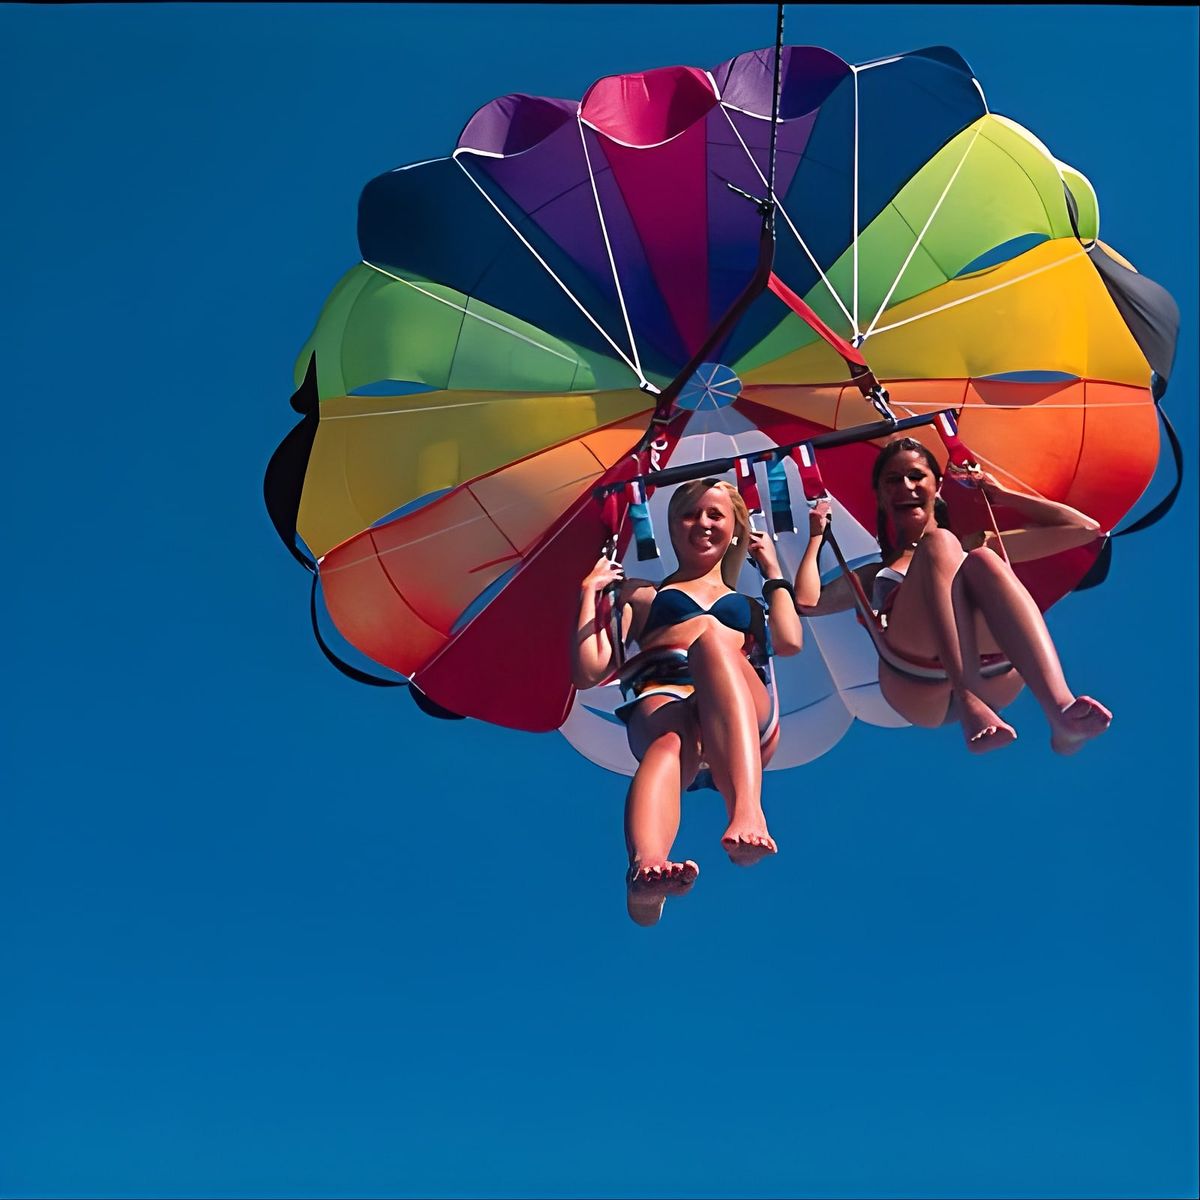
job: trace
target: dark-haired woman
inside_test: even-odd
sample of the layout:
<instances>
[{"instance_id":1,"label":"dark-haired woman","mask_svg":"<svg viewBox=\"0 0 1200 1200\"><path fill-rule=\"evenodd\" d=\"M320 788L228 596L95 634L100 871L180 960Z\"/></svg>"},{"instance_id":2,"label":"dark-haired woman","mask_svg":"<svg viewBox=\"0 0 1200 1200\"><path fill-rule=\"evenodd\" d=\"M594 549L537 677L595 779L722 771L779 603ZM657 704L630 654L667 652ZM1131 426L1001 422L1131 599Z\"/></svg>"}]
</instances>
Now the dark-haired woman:
<instances>
[{"instance_id":1,"label":"dark-haired woman","mask_svg":"<svg viewBox=\"0 0 1200 1200\"><path fill-rule=\"evenodd\" d=\"M914 725L933 727L951 721L960 722L969 751L982 754L1014 741L1017 732L997 715L1028 684L1048 719L1053 750L1068 755L1108 728L1113 715L1101 703L1070 690L1041 612L1023 584L993 546L995 533L980 533L960 541L945 525L944 505L938 494L942 474L934 456L918 441L902 437L885 445L871 474L877 505L882 561L856 570L873 607L885 620L884 638L900 657L939 660L947 679L932 682L910 676L880 660L879 681L883 696L899 714ZM1101 533L1097 522L1068 506L1010 491L985 472L974 480L990 501L999 501L1022 517L1025 527L1002 533L1003 547L1012 561L1028 561L1092 542ZM802 614L814 616L848 609L853 603L849 582L843 577L823 589L817 604L799 606ZM1000 653L1013 666L1006 673L985 679L980 670L981 655ZM813 580L797 578L796 595L811 594Z\"/></svg>"}]
</instances>

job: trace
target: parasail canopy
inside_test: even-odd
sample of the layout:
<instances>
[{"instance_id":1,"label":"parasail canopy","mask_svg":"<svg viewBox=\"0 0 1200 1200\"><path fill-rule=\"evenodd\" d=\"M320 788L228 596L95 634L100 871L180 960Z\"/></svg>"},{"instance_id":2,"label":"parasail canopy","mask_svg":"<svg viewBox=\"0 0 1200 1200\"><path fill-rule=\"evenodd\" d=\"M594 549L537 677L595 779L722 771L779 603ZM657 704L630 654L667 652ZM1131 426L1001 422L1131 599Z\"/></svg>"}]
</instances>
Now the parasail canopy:
<instances>
[{"instance_id":1,"label":"parasail canopy","mask_svg":"<svg viewBox=\"0 0 1200 1200\"><path fill-rule=\"evenodd\" d=\"M360 261L337 283L297 361L295 406L305 415L267 468L267 504L296 556L311 561L331 620L346 641L442 709L525 730L559 729L604 766L632 768L606 689L576 697L568 677L579 584L609 535L596 488L679 463L748 453L879 420L863 378L883 384L898 418L952 409L977 460L1007 485L1072 505L1112 529L1147 487L1158 457L1156 406L1171 365L1178 315L1169 296L1099 240L1099 204L1089 181L1016 123L991 112L968 64L941 46L856 65L816 46L782 47L771 198L775 49L744 53L710 70L679 66L598 79L578 101L514 94L490 102L471 117L449 157L393 170L369 182L359 202ZM878 695L871 643L846 615L809 621L805 653L778 666L787 723L776 765L796 765L826 751L855 719L900 724ZM860 561L877 554L869 477L879 439L832 449L823 458L843 548ZM1021 567L1039 603L1046 608L1083 578L1098 551L1090 547ZM628 522L617 537L629 574L658 579L674 567L662 535L663 558L640 562ZM782 460L759 484L804 504L794 465ZM786 529L776 529L788 567L799 561ZM937 436L918 432L944 463Z\"/></svg>"}]
</instances>

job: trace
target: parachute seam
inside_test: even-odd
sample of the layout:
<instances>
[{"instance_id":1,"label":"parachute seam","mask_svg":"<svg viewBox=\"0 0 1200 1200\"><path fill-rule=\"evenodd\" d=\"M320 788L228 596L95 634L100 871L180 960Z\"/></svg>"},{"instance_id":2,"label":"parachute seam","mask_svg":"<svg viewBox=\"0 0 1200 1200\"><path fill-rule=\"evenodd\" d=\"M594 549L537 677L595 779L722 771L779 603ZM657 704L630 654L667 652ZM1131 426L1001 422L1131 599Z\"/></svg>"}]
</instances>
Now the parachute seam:
<instances>
[{"instance_id":1,"label":"parachute seam","mask_svg":"<svg viewBox=\"0 0 1200 1200\"><path fill-rule=\"evenodd\" d=\"M363 264L387 278L408 286L422 295L457 311L461 314L463 319L460 325L460 333L467 316L499 330L536 348L578 366L578 356L572 357L502 324L423 288L415 282L396 275L379 266L364 259Z\"/></svg>"},{"instance_id":2,"label":"parachute seam","mask_svg":"<svg viewBox=\"0 0 1200 1200\"><path fill-rule=\"evenodd\" d=\"M514 556L520 558L521 552L519 548L501 527L495 519L491 510L486 507L481 499L472 488L470 482L464 486L464 490L479 506L482 513L498 534L510 547Z\"/></svg>"},{"instance_id":3,"label":"parachute seam","mask_svg":"<svg viewBox=\"0 0 1200 1200\"><path fill-rule=\"evenodd\" d=\"M1066 264L1072 260L1072 255L1067 255L1063 258L1005 282L952 301L929 310L876 329L875 334L882 334L950 309L973 301L986 295L1009 287Z\"/></svg>"},{"instance_id":4,"label":"parachute seam","mask_svg":"<svg viewBox=\"0 0 1200 1200\"><path fill-rule=\"evenodd\" d=\"M350 390L346 387L346 332L354 312L362 301L370 276L366 276L361 280L347 306L341 324L341 339L336 360L341 390L346 391Z\"/></svg>"},{"instance_id":5,"label":"parachute seam","mask_svg":"<svg viewBox=\"0 0 1200 1200\"><path fill-rule=\"evenodd\" d=\"M1087 402L1088 382L1085 378L1082 382L1083 402L1081 406L1081 424L1079 440L1075 463L1071 475L1071 482L1065 495L1070 495L1078 478L1088 431L1088 406Z\"/></svg>"},{"instance_id":6,"label":"parachute seam","mask_svg":"<svg viewBox=\"0 0 1200 1200\"><path fill-rule=\"evenodd\" d=\"M443 638L448 636L422 616L413 605L406 597L388 570L383 567L383 575L395 595L418 622L434 633ZM374 557L381 560L382 556L375 542L375 535L373 530L368 531L371 538L372 545L376 547L376 553ZM329 616L336 629L337 624L328 608L328 603L322 587L322 600ZM402 672L393 667L389 667L385 662L379 664L407 678L404 672ZM339 628L339 635L344 636ZM367 655L368 659L373 656ZM372 657L372 661L379 661L374 659ZM365 651L358 652L365 654Z\"/></svg>"},{"instance_id":7,"label":"parachute seam","mask_svg":"<svg viewBox=\"0 0 1200 1200\"><path fill-rule=\"evenodd\" d=\"M773 191L772 197L791 232L815 269L829 293L848 322L853 326L853 318L839 295L806 243L784 206L777 193ZM736 126L722 104L722 108L731 129L741 145L761 182L765 185L767 181Z\"/></svg>"},{"instance_id":8,"label":"parachute seam","mask_svg":"<svg viewBox=\"0 0 1200 1200\"><path fill-rule=\"evenodd\" d=\"M605 472L610 469L610 464L606 464L585 440L590 435L586 433L581 435L573 435L560 442L536 450L511 463L505 464L506 468L527 461L539 454L556 449L560 449L571 444L587 452L596 462L598 469L596 473L581 475L555 485L550 491L556 491L574 486L580 483L599 478ZM381 553L389 553L400 550L437 536L444 532L449 532L466 527L478 521L481 517L471 517L466 520L427 535L410 540ZM528 499L514 501L510 503L493 509L497 513L503 513L530 503ZM461 490L468 490L471 481L463 481L450 489L452 491ZM334 569L339 570L358 565L368 559L361 558ZM339 545L366 532L375 526L369 526L365 529L342 541ZM475 479L489 477L498 473L503 467ZM324 558L324 554L317 559L319 564ZM618 420L614 425L620 425ZM614 428L611 424L608 428Z\"/></svg>"},{"instance_id":9,"label":"parachute seam","mask_svg":"<svg viewBox=\"0 0 1200 1200\"><path fill-rule=\"evenodd\" d=\"M600 228L629 341L632 355L639 378L644 379L636 344L610 240L608 234L595 176L584 132L584 120L579 116L578 121L579 134Z\"/></svg>"},{"instance_id":10,"label":"parachute seam","mask_svg":"<svg viewBox=\"0 0 1200 1200\"><path fill-rule=\"evenodd\" d=\"M989 468L994 473L1020 485L1029 494L1041 499L1047 499L1043 494L1019 476L982 455L972 446L971 453L978 463ZM912 416L911 406L897 403L893 401L893 408L902 409Z\"/></svg>"},{"instance_id":11,"label":"parachute seam","mask_svg":"<svg viewBox=\"0 0 1200 1200\"><path fill-rule=\"evenodd\" d=\"M972 447L972 455L980 463L988 467L997 474L1004 476L1020 485L1027 493L1042 499L1048 499L1041 492L1019 476L982 455Z\"/></svg>"},{"instance_id":12,"label":"parachute seam","mask_svg":"<svg viewBox=\"0 0 1200 1200\"><path fill-rule=\"evenodd\" d=\"M865 71L892 64L901 60L909 56L905 54L897 54L855 65L851 69Z\"/></svg>"},{"instance_id":13,"label":"parachute seam","mask_svg":"<svg viewBox=\"0 0 1200 1200\"><path fill-rule=\"evenodd\" d=\"M1029 183L1041 207L1048 226L1053 230L1054 226L1054 220L1033 177L1021 162L1007 150L991 138L987 136L988 143L1009 159L1025 177ZM1045 151L1051 162L1062 186L1067 187L1056 161L1045 146L1039 141L1033 148Z\"/></svg>"},{"instance_id":14,"label":"parachute seam","mask_svg":"<svg viewBox=\"0 0 1200 1200\"><path fill-rule=\"evenodd\" d=\"M858 68L851 66L854 86L853 172L853 229L852 252L852 330L856 340L860 332L859 323L859 242L860 238L859 219L859 181L860 169L859 146L859 126L860 108Z\"/></svg>"},{"instance_id":15,"label":"parachute seam","mask_svg":"<svg viewBox=\"0 0 1200 1200\"><path fill-rule=\"evenodd\" d=\"M639 384L649 383L638 366L633 363L609 334L518 229L461 162L456 151L454 158L455 162L488 203L565 294L608 343L639 380Z\"/></svg>"},{"instance_id":16,"label":"parachute seam","mask_svg":"<svg viewBox=\"0 0 1200 1200\"><path fill-rule=\"evenodd\" d=\"M367 412L336 414L322 417L322 421L361 419L384 416L416 414L435 411L446 411L462 408L517 402L537 398L533 395L516 394L489 401L482 400L450 404L428 405L414 408L382 410Z\"/></svg>"},{"instance_id":17,"label":"parachute seam","mask_svg":"<svg viewBox=\"0 0 1200 1200\"><path fill-rule=\"evenodd\" d=\"M337 358L340 385L346 391L346 333L352 314L362 299L371 276L367 275L362 281L346 309L341 328L341 337ZM366 521L368 529L371 523L360 507L351 485L347 455L344 451L339 457L339 474L347 505L357 516L359 521ZM320 399L318 387L318 424L323 419L319 411ZM303 504L303 484L300 503ZM316 564L318 577L320 560ZM297 524L299 524L299 507L297 513ZM322 602L325 596L322 590ZM313 448L315 451L315 438Z\"/></svg>"},{"instance_id":18,"label":"parachute seam","mask_svg":"<svg viewBox=\"0 0 1200 1200\"><path fill-rule=\"evenodd\" d=\"M491 510L484 509L475 493L471 492L472 498L480 505L481 513L454 524L445 526L429 533L377 552L373 555L367 555L349 562L325 569L331 573L345 570L376 558L380 558L473 525L485 519L492 520L490 513L501 514L529 505L530 500L518 500L496 507ZM603 474L602 470L596 473L589 473L563 482L540 495L544 496L597 478ZM595 458L595 453L588 448L588 452ZM464 490L470 491L469 485L464 485ZM514 547L514 551L519 555L520 551ZM505 538L512 546L511 539ZM603 466L597 458L598 465Z\"/></svg>"},{"instance_id":19,"label":"parachute seam","mask_svg":"<svg viewBox=\"0 0 1200 1200\"><path fill-rule=\"evenodd\" d=\"M981 133L981 129L976 129L920 232L916 238L896 277L893 281L870 324L862 336L864 341L872 335L891 298L908 268L931 225L963 167L970 153ZM900 211L893 200L889 204L908 226L907 220Z\"/></svg>"},{"instance_id":20,"label":"parachute seam","mask_svg":"<svg viewBox=\"0 0 1200 1200\"><path fill-rule=\"evenodd\" d=\"M1045 404L1039 403L1035 405L992 403L988 403L987 411L1022 411L1033 407L1038 411L1079 411L1085 406L1081 404ZM901 404L893 398L891 402L892 406L904 408L911 415L916 415L922 411L939 411L945 408L946 404L927 401L913 401ZM1139 401L1123 401L1104 404L1103 408L1141 408L1145 405ZM1082 378L1079 382L1088 382Z\"/></svg>"},{"instance_id":21,"label":"parachute seam","mask_svg":"<svg viewBox=\"0 0 1200 1200\"><path fill-rule=\"evenodd\" d=\"M467 309L464 304L459 320L459 325L456 336L454 347L447 365L446 380L446 388L450 387L453 381L454 369L466 325Z\"/></svg>"},{"instance_id":22,"label":"parachute seam","mask_svg":"<svg viewBox=\"0 0 1200 1200\"><path fill-rule=\"evenodd\" d=\"M913 56L907 55L899 55L856 66L851 64L854 80L854 164L853 181L854 203L853 275L854 297L854 313L853 326L855 334L859 335L858 312L859 286L859 261L858 244L861 234L859 226L859 182L860 172L859 149L859 123L860 109L858 79L859 72L894 63ZM953 113L953 107L945 102L939 94L918 82L910 82L911 87L935 100L943 109ZM984 106L984 115L988 115L987 100L973 74L970 78ZM958 131L937 150L942 149L961 133L972 126L968 125ZM940 67L958 74L955 70L933 60L928 60ZM915 177L915 173L901 183L901 190ZM864 341L867 335L861 334ZM877 313L875 320L882 314Z\"/></svg>"},{"instance_id":23,"label":"parachute seam","mask_svg":"<svg viewBox=\"0 0 1200 1200\"><path fill-rule=\"evenodd\" d=\"M516 551L520 560L516 566L514 576L545 551L569 526L582 513L582 508L578 508L565 519L556 531L548 536L542 535L528 556L522 556L520 551ZM450 640L427 661L422 670L427 671L433 668L450 646L471 627L488 606L486 606L458 631L454 639ZM578 497L572 504L572 508L579 504L580 500L586 500L586 497ZM595 478L598 476L590 476L584 478Z\"/></svg>"},{"instance_id":24,"label":"parachute seam","mask_svg":"<svg viewBox=\"0 0 1200 1200\"><path fill-rule=\"evenodd\" d=\"M604 137L615 144L631 149L652 149L666 145L687 133L693 126L695 122L664 139L653 143L636 143L624 141L601 129L592 122L582 116L582 104L577 120L581 126L585 125L598 135ZM710 71L704 70L703 74L708 82L714 101L713 108L720 103L720 92L715 80Z\"/></svg>"}]
</instances>

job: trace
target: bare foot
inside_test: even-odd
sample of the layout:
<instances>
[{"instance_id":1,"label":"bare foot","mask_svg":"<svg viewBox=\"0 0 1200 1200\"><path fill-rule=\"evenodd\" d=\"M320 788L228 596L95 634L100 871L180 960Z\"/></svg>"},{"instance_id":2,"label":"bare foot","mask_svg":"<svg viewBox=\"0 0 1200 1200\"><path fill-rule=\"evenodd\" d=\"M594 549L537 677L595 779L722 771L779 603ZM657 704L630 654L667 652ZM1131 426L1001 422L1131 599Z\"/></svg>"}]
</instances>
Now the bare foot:
<instances>
[{"instance_id":1,"label":"bare foot","mask_svg":"<svg viewBox=\"0 0 1200 1200\"><path fill-rule=\"evenodd\" d=\"M982 754L1005 746L1016 740L1017 734L1014 728L1006 723L987 705L971 692L958 695L960 712L959 717L961 726L969 752L976 754Z\"/></svg>"},{"instance_id":2,"label":"bare foot","mask_svg":"<svg viewBox=\"0 0 1200 1200\"><path fill-rule=\"evenodd\" d=\"M1051 722L1053 732L1051 741L1052 749L1059 754L1068 755L1076 753L1082 746L1084 742L1102 734L1108 729L1112 719L1112 713L1097 701L1087 696L1079 696Z\"/></svg>"},{"instance_id":3,"label":"bare foot","mask_svg":"<svg viewBox=\"0 0 1200 1200\"><path fill-rule=\"evenodd\" d=\"M777 845L768 832L764 815L760 812L757 817L746 820L736 818L722 835L721 843L735 865L752 866L766 856L777 853Z\"/></svg>"},{"instance_id":4,"label":"bare foot","mask_svg":"<svg viewBox=\"0 0 1200 1200\"><path fill-rule=\"evenodd\" d=\"M632 921L643 926L651 926L659 921L667 897L687 894L698 876L700 867L690 859L681 863L665 860L660 863L649 865L642 863L631 865L627 874L627 908Z\"/></svg>"}]
</instances>

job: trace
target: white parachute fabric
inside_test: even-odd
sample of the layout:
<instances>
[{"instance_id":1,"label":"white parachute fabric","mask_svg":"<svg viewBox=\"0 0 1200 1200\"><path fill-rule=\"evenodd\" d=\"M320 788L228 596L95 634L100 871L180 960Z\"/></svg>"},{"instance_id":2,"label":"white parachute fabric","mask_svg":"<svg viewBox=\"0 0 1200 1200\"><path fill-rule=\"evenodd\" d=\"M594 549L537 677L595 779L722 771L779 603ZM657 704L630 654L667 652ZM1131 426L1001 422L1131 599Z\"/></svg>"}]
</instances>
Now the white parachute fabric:
<instances>
[{"instance_id":1,"label":"white parachute fabric","mask_svg":"<svg viewBox=\"0 0 1200 1200\"><path fill-rule=\"evenodd\" d=\"M896 728L908 725L883 699L877 682L878 660L871 639L852 611L803 620L805 646L799 655L773 658L781 721L779 744L768 770L788 769L813 761L834 747L856 719L878 726ZM561 732L577 751L605 769L632 777L638 764L628 747L625 725L613 714L623 700L616 682L578 692ZM716 412L696 412L670 460L671 467L774 448L770 438L728 407ZM667 509L673 488L656 489L648 503L660 557L640 562L633 539L622 561L626 576L658 583L677 567L667 528ZM789 459L785 465L797 532L775 532L769 511L754 518L755 528L773 533L784 576L792 579L808 543L807 506L796 467ZM833 498L832 515L840 546L852 566L879 560L877 541ZM762 580L752 563L746 562L737 589L750 596L760 595ZM826 583L839 571L831 549L824 547L819 562ZM769 496L764 464L754 466L761 497ZM721 477L735 484L732 472Z\"/></svg>"}]
</instances>

